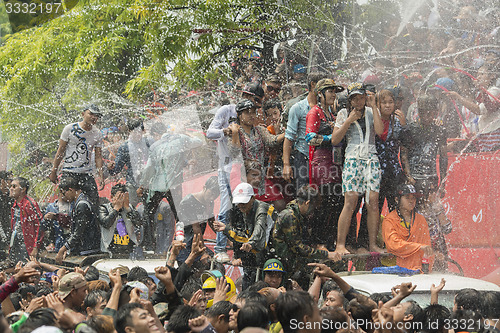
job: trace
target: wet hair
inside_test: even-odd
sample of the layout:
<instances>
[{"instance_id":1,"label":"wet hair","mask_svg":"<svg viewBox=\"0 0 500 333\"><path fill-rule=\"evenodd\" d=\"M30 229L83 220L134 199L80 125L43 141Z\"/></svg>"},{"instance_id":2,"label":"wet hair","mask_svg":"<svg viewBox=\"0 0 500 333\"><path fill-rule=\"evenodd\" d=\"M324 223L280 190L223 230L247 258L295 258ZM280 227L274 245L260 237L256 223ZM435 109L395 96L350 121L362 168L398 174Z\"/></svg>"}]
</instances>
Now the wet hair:
<instances>
[{"instance_id":1,"label":"wet hair","mask_svg":"<svg viewBox=\"0 0 500 333\"><path fill-rule=\"evenodd\" d=\"M475 311L479 311L482 307L481 300L481 296L480 292L474 289L470 288L460 289L456 294L455 299L456 306L457 304L457 309L471 310Z\"/></svg>"},{"instance_id":2,"label":"wet hair","mask_svg":"<svg viewBox=\"0 0 500 333\"><path fill-rule=\"evenodd\" d=\"M313 90L312 89L311 87L312 83L317 83L322 79L326 78L327 77L326 74L318 72L313 72L307 75L307 86L309 91Z\"/></svg>"},{"instance_id":3,"label":"wet hair","mask_svg":"<svg viewBox=\"0 0 500 333\"><path fill-rule=\"evenodd\" d=\"M111 316L103 315L98 315L92 317L86 322L89 327L95 330L96 333L113 333L115 330L113 322L113 318Z\"/></svg>"},{"instance_id":4,"label":"wet hair","mask_svg":"<svg viewBox=\"0 0 500 333\"><path fill-rule=\"evenodd\" d=\"M371 322L372 318L372 310L376 308L370 305L359 301L356 297L350 301L348 306L348 310L351 314L354 320L361 323L359 328L368 333L369 326L368 328L367 323Z\"/></svg>"},{"instance_id":5,"label":"wet hair","mask_svg":"<svg viewBox=\"0 0 500 333\"><path fill-rule=\"evenodd\" d=\"M220 193L218 178L217 176L212 176L208 178L204 185L204 189L210 190L213 193Z\"/></svg>"},{"instance_id":6,"label":"wet hair","mask_svg":"<svg viewBox=\"0 0 500 333\"><path fill-rule=\"evenodd\" d=\"M128 190L125 184L115 184L111 189L111 196L115 196L118 192L128 193Z\"/></svg>"},{"instance_id":7,"label":"wet hair","mask_svg":"<svg viewBox=\"0 0 500 333\"><path fill-rule=\"evenodd\" d=\"M88 293L84 300L83 305L83 309L85 310L88 308L86 307L95 308L102 300L106 301L107 299L107 294L105 291L99 290L95 290L93 291Z\"/></svg>"},{"instance_id":8,"label":"wet hair","mask_svg":"<svg viewBox=\"0 0 500 333\"><path fill-rule=\"evenodd\" d=\"M238 300L244 300L246 304L250 302L255 303L259 303L266 307L267 303L267 300L265 296L261 294L260 294L256 291L252 291L247 289L238 294L237 299Z\"/></svg>"},{"instance_id":9,"label":"wet hair","mask_svg":"<svg viewBox=\"0 0 500 333\"><path fill-rule=\"evenodd\" d=\"M71 188L71 189L80 190L81 188L80 184L78 182L75 178L71 177L66 177L62 178L59 184L59 188L63 190L67 190Z\"/></svg>"},{"instance_id":10,"label":"wet hair","mask_svg":"<svg viewBox=\"0 0 500 333\"><path fill-rule=\"evenodd\" d=\"M194 293L199 290L202 289L202 284L199 278L191 277L190 277L187 282L183 285L180 291L181 296L186 300L190 300Z\"/></svg>"},{"instance_id":11,"label":"wet hair","mask_svg":"<svg viewBox=\"0 0 500 333\"><path fill-rule=\"evenodd\" d=\"M25 193L27 194L30 187L30 183L29 182L26 178L22 177L16 177L12 180L16 180L18 181L21 188L25 189Z\"/></svg>"},{"instance_id":12,"label":"wet hair","mask_svg":"<svg viewBox=\"0 0 500 333\"><path fill-rule=\"evenodd\" d=\"M442 305L438 304L432 304L428 306L423 310L423 327L422 331L426 333L436 333L443 332L446 320L450 318L451 314L448 308ZM436 326L435 322L437 324L437 328Z\"/></svg>"},{"instance_id":13,"label":"wet hair","mask_svg":"<svg viewBox=\"0 0 500 333\"><path fill-rule=\"evenodd\" d=\"M377 104L380 108L380 104L385 97L389 97L392 98L393 101L395 101L395 98L393 94L390 90L384 89L383 89L379 91L376 96Z\"/></svg>"},{"instance_id":14,"label":"wet hair","mask_svg":"<svg viewBox=\"0 0 500 333\"><path fill-rule=\"evenodd\" d=\"M268 100L264 103L263 108L264 114L265 114L267 118L267 112L269 109L278 108L281 113L283 110L282 104L281 103L279 99L275 98L273 99Z\"/></svg>"},{"instance_id":15,"label":"wet hair","mask_svg":"<svg viewBox=\"0 0 500 333\"><path fill-rule=\"evenodd\" d=\"M259 327L267 330L270 320L269 313L266 307L260 303L252 302L246 302L238 314L237 319L237 323L238 331L242 331L245 327Z\"/></svg>"},{"instance_id":16,"label":"wet hair","mask_svg":"<svg viewBox=\"0 0 500 333\"><path fill-rule=\"evenodd\" d=\"M315 303L312 297L306 291L289 291L282 294L276 299L276 314L279 321L282 325L283 331L286 333L295 331L291 327L292 319L298 322L302 322L304 315L312 316L314 312Z\"/></svg>"},{"instance_id":17,"label":"wet hair","mask_svg":"<svg viewBox=\"0 0 500 333\"><path fill-rule=\"evenodd\" d=\"M24 283L19 287L18 291L22 298L26 300L30 292L32 295L36 295L37 291L34 285Z\"/></svg>"},{"instance_id":18,"label":"wet hair","mask_svg":"<svg viewBox=\"0 0 500 333\"><path fill-rule=\"evenodd\" d=\"M335 323L335 325L325 325L320 332L325 333L332 333L337 332L339 327L348 327L343 322L347 324L349 319L346 312L340 307L336 306L329 306L320 309L320 313L322 320L326 320L330 323Z\"/></svg>"},{"instance_id":19,"label":"wet hair","mask_svg":"<svg viewBox=\"0 0 500 333\"><path fill-rule=\"evenodd\" d=\"M204 315L209 318L216 318L221 315L224 315L224 321L228 322L229 320L229 313L232 308L233 304L231 302L227 301L219 301L213 305L205 311Z\"/></svg>"},{"instance_id":20,"label":"wet hair","mask_svg":"<svg viewBox=\"0 0 500 333\"><path fill-rule=\"evenodd\" d=\"M99 280L99 271L96 267L92 266L87 266L88 268L86 275L85 273L85 278L88 282L92 281Z\"/></svg>"},{"instance_id":21,"label":"wet hair","mask_svg":"<svg viewBox=\"0 0 500 333\"><path fill-rule=\"evenodd\" d=\"M107 292L111 289L108 283L104 281L100 280L93 280L88 283L88 289L89 293L92 291L97 290L101 290Z\"/></svg>"},{"instance_id":22,"label":"wet hair","mask_svg":"<svg viewBox=\"0 0 500 333\"><path fill-rule=\"evenodd\" d=\"M248 290L253 292L253 291L257 292L262 289L270 286L269 285L269 284L261 280L256 282L255 283L248 287Z\"/></svg>"},{"instance_id":23,"label":"wet hair","mask_svg":"<svg viewBox=\"0 0 500 333\"><path fill-rule=\"evenodd\" d=\"M29 317L23 325L23 327L29 327L34 329L43 326L57 326L57 320L54 309L48 308L39 308L30 313Z\"/></svg>"},{"instance_id":24,"label":"wet hair","mask_svg":"<svg viewBox=\"0 0 500 333\"><path fill-rule=\"evenodd\" d=\"M306 201L317 202L315 201L319 199L319 191L313 187L309 185L303 185L297 192L297 200L299 204L305 203Z\"/></svg>"},{"instance_id":25,"label":"wet hair","mask_svg":"<svg viewBox=\"0 0 500 333\"><path fill-rule=\"evenodd\" d=\"M410 321L413 323L423 322L424 314L423 310L417 302L413 300L410 300L406 302L411 304L410 305L407 309L404 314L407 315L413 315L413 319ZM411 325L411 329L408 331L415 331L418 327L418 325Z\"/></svg>"},{"instance_id":26,"label":"wet hair","mask_svg":"<svg viewBox=\"0 0 500 333\"><path fill-rule=\"evenodd\" d=\"M326 299L327 295L330 291L334 290L338 291L342 293L341 289L339 287L333 280L327 280L323 285L321 293L322 293L323 300L324 299Z\"/></svg>"},{"instance_id":27,"label":"wet hair","mask_svg":"<svg viewBox=\"0 0 500 333\"><path fill-rule=\"evenodd\" d=\"M138 266L134 266L136 267L131 268L127 276L127 280L130 281L138 281L140 280L148 277L148 274L145 268Z\"/></svg>"},{"instance_id":28,"label":"wet hair","mask_svg":"<svg viewBox=\"0 0 500 333\"><path fill-rule=\"evenodd\" d=\"M128 303L119 307L118 310L117 314L115 318L114 323L115 328L118 333L126 333L125 330L126 327L131 325L132 319L131 312L136 309L143 309L143 307L138 303Z\"/></svg>"},{"instance_id":29,"label":"wet hair","mask_svg":"<svg viewBox=\"0 0 500 333\"><path fill-rule=\"evenodd\" d=\"M21 303L22 297L20 293L18 292L14 292L9 295L9 297L13 305L15 310L18 311L21 309Z\"/></svg>"},{"instance_id":30,"label":"wet hair","mask_svg":"<svg viewBox=\"0 0 500 333\"><path fill-rule=\"evenodd\" d=\"M38 297L47 296L47 295L52 293L53 292L52 288L49 287L45 285L44 285L39 288L37 288L37 291L35 297Z\"/></svg>"},{"instance_id":31,"label":"wet hair","mask_svg":"<svg viewBox=\"0 0 500 333\"><path fill-rule=\"evenodd\" d=\"M433 96L425 94L421 94L423 95L418 96L417 101L418 110L420 114L425 113L433 112L437 111L438 107L438 100Z\"/></svg>"},{"instance_id":32,"label":"wet hair","mask_svg":"<svg viewBox=\"0 0 500 333\"><path fill-rule=\"evenodd\" d=\"M388 294L380 293L374 293L369 296L370 300L371 298L377 305L379 301L382 301L384 304L390 300L391 300L391 298Z\"/></svg>"},{"instance_id":33,"label":"wet hair","mask_svg":"<svg viewBox=\"0 0 500 333\"><path fill-rule=\"evenodd\" d=\"M129 131L133 131L135 129L140 127L143 132L144 130L144 125L142 120L134 119L132 119L127 122L127 126L129 130Z\"/></svg>"},{"instance_id":34,"label":"wet hair","mask_svg":"<svg viewBox=\"0 0 500 333\"><path fill-rule=\"evenodd\" d=\"M500 318L500 291L482 291L481 294L482 304L481 313L485 319L496 319Z\"/></svg>"},{"instance_id":35,"label":"wet hair","mask_svg":"<svg viewBox=\"0 0 500 333\"><path fill-rule=\"evenodd\" d=\"M201 315L201 312L195 308L191 306L185 305L181 305L173 312L168 323L167 330L168 332L181 333L187 333L191 331L191 329L188 324L189 319L193 319Z\"/></svg>"},{"instance_id":36,"label":"wet hair","mask_svg":"<svg viewBox=\"0 0 500 333\"><path fill-rule=\"evenodd\" d=\"M483 318L480 313L476 311L463 309L460 309L451 315L451 322L457 325L457 327L453 327L455 332L479 332L482 325L480 324L483 322Z\"/></svg>"}]
</instances>

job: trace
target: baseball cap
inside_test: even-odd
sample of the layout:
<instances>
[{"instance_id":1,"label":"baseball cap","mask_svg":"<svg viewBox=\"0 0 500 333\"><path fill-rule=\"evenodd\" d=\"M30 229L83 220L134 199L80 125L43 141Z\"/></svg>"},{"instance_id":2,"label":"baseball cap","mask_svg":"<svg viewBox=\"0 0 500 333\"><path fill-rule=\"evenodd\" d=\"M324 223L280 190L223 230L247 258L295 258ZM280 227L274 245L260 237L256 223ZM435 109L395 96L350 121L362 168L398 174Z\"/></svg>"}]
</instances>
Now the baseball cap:
<instances>
[{"instance_id":1,"label":"baseball cap","mask_svg":"<svg viewBox=\"0 0 500 333\"><path fill-rule=\"evenodd\" d=\"M89 104L83 108L83 111L89 110L92 114L96 114L97 115L102 116L102 113L98 107L94 104Z\"/></svg>"},{"instance_id":2,"label":"baseball cap","mask_svg":"<svg viewBox=\"0 0 500 333\"><path fill-rule=\"evenodd\" d=\"M82 274L74 272L66 274L62 277L59 283L59 291L58 295L63 299L67 297L72 291L83 287L87 285L87 281Z\"/></svg>"},{"instance_id":3,"label":"baseball cap","mask_svg":"<svg viewBox=\"0 0 500 333\"><path fill-rule=\"evenodd\" d=\"M320 92L326 89L331 88L335 89L335 92L338 93L343 91L345 89L341 86L337 85L333 79L322 79L317 83L315 88L316 92Z\"/></svg>"},{"instance_id":4,"label":"baseball cap","mask_svg":"<svg viewBox=\"0 0 500 333\"><path fill-rule=\"evenodd\" d=\"M413 185L409 184L403 184L399 186L397 190L397 196L399 197L410 194L414 194L416 196L421 196L421 193L417 192L416 188Z\"/></svg>"},{"instance_id":5,"label":"baseball cap","mask_svg":"<svg viewBox=\"0 0 500 333\"><path fill-rule=\"evenodd\" d=\"M235 190L233 192L233 204L237 204L241 203L245 204L249 202L252 197L254 196L254 192L253 188L250 184L246 183L240 183L240 184L236 186Z\"/></svg>"},{"instance_id":6,"label":"baseball cap","mask_svg":"<svg viewBox=\"0 0 500 333\"><path fill-rule=\"evenodd\" d=\"M300 64L296 64L293 68L293 72L296 73L306 73L307 71L306 67L304 65Z\"/></svg>"},{"instance_id":7,"label":"baseball cap","mask_svg":"<svg viewBox=\"0 0 500 333\"><path fill-rule=\"evenodd\" d=\"M348 87L348 96L349 98L355 95L364 95L366 92L364 88L362 83L358 82L357 82L350 84Z\"/></svg>"},{"instance_id":8,"label":"baseball cap","mask_svg":"<svg viewBox=\"0 0 500 333\"><path fill-rule=\"evenodd\" d=\"M256 82L252 82L248 84L243 88L242 93L245 93L253 96L257 96L261 98L264 97L264 91L260 83Z\"/></svg>"},{"instance_id":9,"label":"baseball cap","mask_svg":"<svg viewBox=\"0 0 500 333\"><path fill-rule=\"evenodd\" d=\"M263 272L274 271L285 273L282 262L280 260L276 259L270 259L266 261L263 268Z\"/></svg>"},{"instance_id":10,"label":"baseball cap","mask_svg":"<svg viewBox=\"0 0 500 333\"><path fill-rule=\"evenodd\" d=\"M252 101L245 99L240 101L239 101L236 106L236 112L239 113L245 111L243 110L251 109L256 107L254 103Z\"/></svg>"},{"instance_id":11,"label":"baseball cap","mask_svg":"<svg viewBox=\"0 0 500 333\"><path fill-rule=\"evenodd\" d=\"M455 83L452 79L447 77L443 77L438 79L435 84L431 89L436 90L442 90L441 86L447 90L451 90L453 87Z\"/></svg>"}]
</instances>

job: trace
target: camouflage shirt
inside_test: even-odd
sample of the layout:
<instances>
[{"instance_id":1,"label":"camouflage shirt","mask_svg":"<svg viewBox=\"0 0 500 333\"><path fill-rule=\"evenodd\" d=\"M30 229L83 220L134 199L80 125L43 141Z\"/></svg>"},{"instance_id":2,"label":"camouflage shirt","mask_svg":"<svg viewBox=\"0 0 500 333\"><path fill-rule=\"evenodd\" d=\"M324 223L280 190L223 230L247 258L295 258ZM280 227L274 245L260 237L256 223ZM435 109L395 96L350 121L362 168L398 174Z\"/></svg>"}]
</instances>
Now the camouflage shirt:
<instances>
[{"instance_id":1,"label":"camouflage shirt","mask_svg":"<svg viewBox=\"0 0 500 333\"><path fill-rule=\"evenodd\" d=\"M302 237L304 225L304 218L301 214L297 202L294 200L288 204L286 208L279 214L273 232L273 245L279 259L283 261L288 272L296 268L298 261L307 261L310 259L322 259L328 257L328 252L324 250L318 250L302 242Z\"/></svg>"}]
</instances>

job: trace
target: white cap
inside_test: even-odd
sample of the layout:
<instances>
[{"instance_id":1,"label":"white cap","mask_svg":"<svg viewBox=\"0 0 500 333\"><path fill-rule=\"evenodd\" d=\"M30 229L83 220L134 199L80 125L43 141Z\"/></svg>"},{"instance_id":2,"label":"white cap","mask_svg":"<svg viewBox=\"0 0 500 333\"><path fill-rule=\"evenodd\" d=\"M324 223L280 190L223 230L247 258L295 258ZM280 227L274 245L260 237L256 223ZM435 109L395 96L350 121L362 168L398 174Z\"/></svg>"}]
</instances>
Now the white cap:
<instances>
[{"instance_id":1,"label":"white cap","mask_svg":"<svg viewBox=\"0 0 500 333\"><path fill-rule=\"evenodd\" d=\"M254 192L253 188L250 184L246 183L239 183L241 184L237 185L233 192L233 204L237 204L241 203L244 204L248 203L253 196L254 196Z\"/></svg>"}]
</instances>

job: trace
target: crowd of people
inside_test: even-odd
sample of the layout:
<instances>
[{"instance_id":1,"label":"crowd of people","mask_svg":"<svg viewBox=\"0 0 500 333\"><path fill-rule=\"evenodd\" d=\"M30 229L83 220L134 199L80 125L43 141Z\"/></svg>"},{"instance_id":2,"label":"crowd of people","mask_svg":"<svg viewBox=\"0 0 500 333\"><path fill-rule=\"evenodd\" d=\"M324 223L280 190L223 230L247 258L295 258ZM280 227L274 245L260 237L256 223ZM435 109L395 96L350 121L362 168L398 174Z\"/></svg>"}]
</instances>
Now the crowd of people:
<instances>
[{"instance_id":1,"label":"crowd of people","mask_svg":"<svg viewBox=\"0 0 500 333\"><path fill-rule=\"evenodd\" d=\"M500 112L498 14L481 18L496 21L495 29L485 31L475 6L461 7L452 25L442 16L439 28L425 30L415 23L407 26L406 35L388 31L378 56L366 62L350 53L341 71L324 71L307 67L305 59L282 46L278 47L275 70L263 74L258 59L247 58L233 64L235 76L225 87L234 87L203 129L203 135L189 128L189 120L180 125L170 121L168 106L152 107L148 118L130 117L121 130L127 139L115 141L116 123L102 131L98 128L103 108L91 103L82 110L80 121L64 126L49 177L57 190L57 198L41 208L29 194L30 180L0 170L0 244L4 262L0 290L3 314L0 323L3 332L148 332L153 331L186 332L292 331L443 332L452 327L457 332L499 331L500 293L465 289L456 294L453 312L438 303L437 296L446 281L432 288L430 306L423 308L413 301L402 302L414 289L411 283L395 286L392 297L362 296L323 262L341 262L348 254L393 253L399 272L446 271L448 253L445 236L453 229L441 202L445 192L449 152L494 152L500 148ZM94 267L78 268L73 272L37 260L54 252L57 265L69 257L107 253L113 258L141 259L149 251L166 256L166 265L156 268L156 280L140 267L121 267L102 277ZM217 171L205 176L199 190L185 193L185 178L201 161L199 148L216 144ZM425 45L431 60L413 64L410 72L399 72L401 58L381 55L387 51L413 53ZM233 281L225 275L225 264L243 267L242 281ZM207 225L217 234L213 252L204 239ZM109 197L99 197L108 183L112 183ZM390 212L380 219L384 204ZM451 321L467 325L446 326ZM355 215L362 210L360 223ZM453 33L456 23L462 27Z\"/></svg>"}]
</instances>

